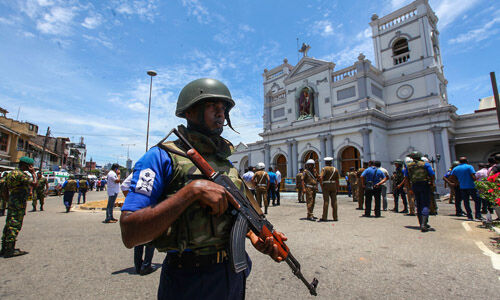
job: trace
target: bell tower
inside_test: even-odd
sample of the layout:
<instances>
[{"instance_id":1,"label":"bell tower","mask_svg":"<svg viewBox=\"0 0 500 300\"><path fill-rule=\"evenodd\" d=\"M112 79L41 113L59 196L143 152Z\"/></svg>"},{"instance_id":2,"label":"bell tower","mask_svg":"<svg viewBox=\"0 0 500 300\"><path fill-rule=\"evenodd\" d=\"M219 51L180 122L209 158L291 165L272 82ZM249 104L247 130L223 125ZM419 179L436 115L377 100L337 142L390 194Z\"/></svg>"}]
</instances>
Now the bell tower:
<instances>
[{"instance_id":1,"label":"bell tower","mask_svg":"<svg viewBox=\"0 0 500 300\"><path fill-rule=\"evenodd\" d=\"M383 72L385 81L390 83L406 79L411 80L403 90L397 90L399 100L409 100L416 89L425 91L419 97L439 96L441 105L446 103L446 81L444 76L439 44L439 32L437 28L438 19L427 0L417 0L381 18L374 14L371 19L372 36L373 40L376 66Z\"/></svg>"}]
</instances>

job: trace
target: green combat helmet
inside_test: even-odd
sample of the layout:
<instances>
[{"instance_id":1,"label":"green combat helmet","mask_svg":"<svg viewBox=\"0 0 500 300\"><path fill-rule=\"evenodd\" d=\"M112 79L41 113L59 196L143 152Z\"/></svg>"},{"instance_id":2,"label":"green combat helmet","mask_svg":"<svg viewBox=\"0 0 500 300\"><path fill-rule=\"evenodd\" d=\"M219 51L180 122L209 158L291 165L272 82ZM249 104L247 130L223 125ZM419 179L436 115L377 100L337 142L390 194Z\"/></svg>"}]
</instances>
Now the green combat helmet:
<instances>
[{"instance_id":1,"label":"green combat helmet","mask_svg":"<svg viewBox=\"0 0 500 300\"><path fill-rule=\"evenodd\" d=\"M394 165L395 164L403 165L403 161L399 159L398 159L394 161Z\"/></svg>"},{"instance_id":2,"label":"green combat helmet","mask_svg":"<svg viewBox=\"0 0 500 300\"><path fill-rule=\"evenodd\" d=\"M415 161L420 161L422 157L423 156L421 152L417 151L412 151L414 152L411 152L408 156L411 158Z\"/></svg>"},{"instance_id":3,"label":"green combat helmet","mask_svg":"<svg viewBox=\"0 0 500 300\"><path fill-rule=\"evenodd\" d=\"M185 112L192 106L203 101L211 99L223 100L226 104L225 118L227 121L227 125L233 130L229 116L229 112L235 105L229 90L225 84L218 80L209 78L201 78L188 83L181 91L178 98L176 110L176 117L185 118Z\"/></svg>"}]
</instances>

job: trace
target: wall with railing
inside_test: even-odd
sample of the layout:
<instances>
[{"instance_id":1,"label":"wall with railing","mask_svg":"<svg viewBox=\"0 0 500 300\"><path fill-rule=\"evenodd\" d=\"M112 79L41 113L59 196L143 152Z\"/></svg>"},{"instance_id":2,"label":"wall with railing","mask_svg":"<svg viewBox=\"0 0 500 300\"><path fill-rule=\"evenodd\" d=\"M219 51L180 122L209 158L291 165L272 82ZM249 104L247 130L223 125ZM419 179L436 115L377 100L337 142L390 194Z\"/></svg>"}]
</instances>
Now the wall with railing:
<instances>
[{"instance_id":1,"label":"wall with railing","mask_svg":"<svg viewBox=\"0 0 500 300\"><path fill-rule=\"evenodd\" d=\"M378 29L381 31L388 29L394 26L402 23L414 18L417 14L417 10L416 8L412 10L396 17L379 25Z\"/></svg>"},{"instance_id":2,"label":"wall with railing","mask_svg":"<svg viewBox=\"0 0 500 300\"><path fill-rule=\"evenodd\" d=\"M356 67L355 66L352 66L345 68L335 72L332 75L332 81L335 82L343 80L347 78L355 77L357 73Z\"/></svg>"}]
</instances>

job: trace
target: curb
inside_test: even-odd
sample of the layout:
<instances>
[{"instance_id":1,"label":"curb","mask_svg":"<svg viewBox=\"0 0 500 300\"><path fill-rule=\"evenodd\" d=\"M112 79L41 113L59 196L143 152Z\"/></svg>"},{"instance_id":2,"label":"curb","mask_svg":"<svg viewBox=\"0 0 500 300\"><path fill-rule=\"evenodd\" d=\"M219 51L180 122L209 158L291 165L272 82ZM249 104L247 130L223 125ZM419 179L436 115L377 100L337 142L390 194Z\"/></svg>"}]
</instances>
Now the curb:
<instances>
[{"instance_id":1,"label":"curb","mask_svg":"<svg viewBox=\"0 0 500 300\"><path fill-rule=\"evenodd\" d=\"M499 228L495 226L493 226L492 228L499 236L500 234L500 228Z\"/></svg>"}]
</instances>

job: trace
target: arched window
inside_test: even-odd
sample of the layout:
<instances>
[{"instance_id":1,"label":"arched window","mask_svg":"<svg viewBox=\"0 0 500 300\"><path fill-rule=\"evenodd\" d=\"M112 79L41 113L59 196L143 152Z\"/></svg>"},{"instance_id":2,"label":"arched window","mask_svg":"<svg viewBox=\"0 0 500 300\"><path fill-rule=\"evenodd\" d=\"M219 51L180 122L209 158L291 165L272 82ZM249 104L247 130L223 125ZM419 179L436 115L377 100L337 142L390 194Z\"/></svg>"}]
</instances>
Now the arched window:
<instances>
[{"instance_id":1,"label":"arched window","mask_svg":"<svg viewBox=\"0 0 500 300\"><path fill-rule=\"evenodd\" d=\"M350 146L345 148L342 152L341 157L341 172L342 174L346 174L352 166L353 167L357 170L361 167L361 165L360 152L354 147Z\"/></svg>"},{"instance_id":2,"label":"arched window","mask_svg":"<svg viewBox=\"0 0 500 300\"><path fill-rule=\"evenodd\" d=\"M396 65L404 63L410 60L410 56L408 42L407 38L402 38L397 40L394 44L392 48L393 50L393 55L394 65Z\"/></svg>"},{"instance_id":3,"label":"arched window","mask_svg":"<svg viewBox=\"0 0 500 300\"><path fill-rule=\"evenodd\" d=\"M312 150L308 150L303 156L303 165L305 166L306 161L310 159L314 160L315 162L315 167L319 172L319 158L318 154L314 151Z\"/></svg>"}]
</instances>

